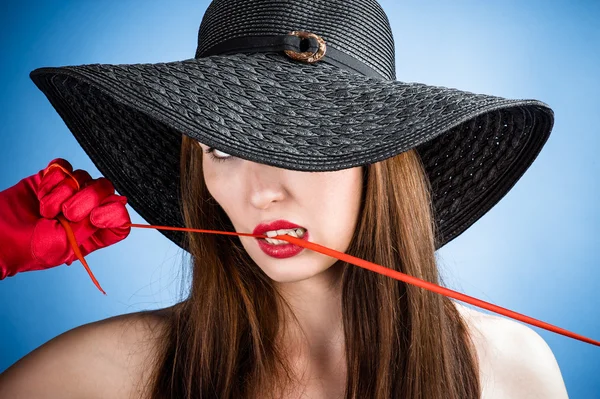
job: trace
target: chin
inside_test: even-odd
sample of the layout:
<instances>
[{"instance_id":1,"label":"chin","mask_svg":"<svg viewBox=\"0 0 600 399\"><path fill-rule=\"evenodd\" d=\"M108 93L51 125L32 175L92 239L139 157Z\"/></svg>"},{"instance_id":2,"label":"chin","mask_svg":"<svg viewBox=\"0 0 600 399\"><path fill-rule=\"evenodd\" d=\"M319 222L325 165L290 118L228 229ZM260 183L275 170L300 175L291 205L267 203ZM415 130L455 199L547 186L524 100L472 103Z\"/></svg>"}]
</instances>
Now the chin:
<instances>
[{"instance_id":1,"label":"chin","mask_svg":"<svg viewBox=\"0 0 600 399\"><path fill-rule=\"evenodd\" d=\"M274 281L280 283L288 283L305 280L321 272L314 262L310 262L300 257L281 259L272 258L260 251L256 256L251 256L254 261L261 270L270 278ZM307 265L314 265L310 267Z\"/></svg>"},{"instance_id":2,"label":"chin","mask_svg":"<svg viewBox=\"0 0 600 399\"><path fill-rule=\"evenodd\" d=\"M267 271L263 269L268 276L274 282L282 284L299 282L308 279L314 275L306 275L306 273L293 273L285 272L279 273L271 271L267 272Z\"/></svg>"},{"instance_id":3,"label":"chin","mask_svg":"<svg viewBox=\"0 0 600 399\"><path fill-rule=\"evenodd\" d=\"M270 278L274 281L280 283L290 283L305 280L314 276L326 270L327 266L323 261L319 262L319 259L311 259L310 254L305 251L293 257L281 259L274 258L267 255L256 247L254 250L248 252L251 258L257 266Z\"/></svg>"},{"instance_id":4,"label":"chin","mask_svg":"<svg viewBox=\"0 0 600 399\"><path fill-rule=\"evenodd\" d=\"M278 283L289 283L298 282L309 279L322 273L330 269L331 266L335 264L337 260L323 254L313 252L307 249L292 257L280 259L272 257L263 252L254 241L249 243L242 239L242 244L250 257L254 262L269 278ZM248 248L248 243L251 248Z\"/></svg>"}]
</instances>

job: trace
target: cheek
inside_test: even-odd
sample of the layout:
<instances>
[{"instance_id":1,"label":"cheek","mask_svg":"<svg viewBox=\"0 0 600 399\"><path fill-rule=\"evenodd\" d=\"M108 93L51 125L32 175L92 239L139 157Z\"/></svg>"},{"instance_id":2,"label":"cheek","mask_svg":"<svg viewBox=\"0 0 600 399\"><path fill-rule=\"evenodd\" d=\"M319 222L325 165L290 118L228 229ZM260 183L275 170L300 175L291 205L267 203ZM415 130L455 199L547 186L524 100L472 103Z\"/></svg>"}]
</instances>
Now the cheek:
<instances>
[{"instance_id":1,"label":"cheek","mask_svg":"<svg viewBox=\"0 0 600 399\"><path fill-rule=\"evenodd\" d=\"M209 161L205 161L203 164L203 169L204 179L207 189L211 195L228 214L232 209L236 209L234 203L239 196L238 189L239 191L239 184L235 184L234 176L228 176L225 170L216 168L212 165L208 165Z\"/></svg>"},{"instance_id":2,"label":"cheek","mask_svg":"<svg viewBox=\"0 0 600 399\"><path fill-rule=\"evenodd\" d=\"M337 250L344 252L348 247L356 226L360 209L360 203L362 191L362 175L357 175L356 171L352 170L344 174L329 178L319 184L318 187L323 190L321 195L315 195L312 205L314 220L317 224L319 232L324 243Z\"/></svg>"}]
</instances>

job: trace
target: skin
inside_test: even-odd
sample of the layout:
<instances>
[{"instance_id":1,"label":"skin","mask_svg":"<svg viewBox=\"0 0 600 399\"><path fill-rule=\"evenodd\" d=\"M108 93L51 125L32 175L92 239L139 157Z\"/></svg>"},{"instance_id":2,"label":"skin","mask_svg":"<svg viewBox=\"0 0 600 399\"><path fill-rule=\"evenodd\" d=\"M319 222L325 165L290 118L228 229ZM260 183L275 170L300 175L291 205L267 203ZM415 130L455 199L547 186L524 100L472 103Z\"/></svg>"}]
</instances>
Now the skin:
<instances>
[{"instance_id":1,"label":"skin","mask_svg":"<svg viewBox=\"0 0 600 399\"><path fill-rule=\"evenodd\" d=\"M216 161L206 152L209 146L199 143L203 150L203 166L205 182L210 193L225 211L237 232L252 232L258 223L284 219L290 221L307 229L310 235L309 240L343 252L347 250L356 226L359 212L363 179L361 166L334 172L305 172L288 170L241 159L216 150L211 154L225 161ZM298 364L308 368L308 373L321 375L335 372L343 358L343 332L341 315L340 264L334 264L338 260L306 249L297 255L286 259L273 258L264 253L253 237L239 237L245 249L256 264L271 278L292 307L305 336L292 323L289 336L283 337L283 342L289 349L288 353Z\"/></svg>"},{"instance_id":2,"label":"skin","mask_svg":"<svg viewBox=\"0 0 600 399\"><path fill-rule=\"evenodd\" d=\"M168 325L171 308L121 315L79 326L52 339L28 354L0 374L0 397L21 398L45 397L78 398L124 398L139 397L139 389L148 383L154 362L159 354L160 331ZM310 231L311 240L343 252L347 250L358 217L362 174L359 168L335 172L310 173L285 170L234 158L218 163L205 154L204 165L205 179L211 193L224 209L238 232L251 232L258 223L283 218L305 227ZM345 388L345 371L341 317L340 274L334 260L318 253L306 250L292 258L277 260L261 252L253 238L240 236L242 244L254 261L275 283L290 303L306 336L301 335L298 328L282 340L292 348L288 353L294 369L302 378L296 391L278 397L284 398L342 398ZM529 398L568 399L560 369L551 349L541 336L528 326L505 318L486 314L455 303L471 332L480 368L479 376L483 389L482 399Z\"/></svg>"},{"instance_id":3,"label":"skin","mask_svg":"<svg viewBox=\"0 0 600 399\"><path fill-rule=\"evenodd\" d=\"M32 351L0 374L0 397L21 398L59 397L64 398L137 398L150 377L154 362L159 355L160 331L169 325L170 308L121 315L76 327L54 338ZM259 223L285 218L307 228L312 240L342 252L347 250L357 221L362 183L361 168L332 172L300 172L276 168L235 158L218 163L205 154L203 163L205 180L211 193L224 209L238 232L250 232ZM318 253L305 250L295 257L281 260L271 258L262 252L252 237L240 237L242 244L254 261L273 281L290 303L306 335L302 335L297 327L283 340L291 349L288 353L297 372L304 377L298 392L291 392L279 398L342 398L345 387L345 374L341 314L340 271L333 259ZM551 349L541 336L528 326L503 317L485 314L455 302L471 333L480 368L480 379L483 389L482 399L528 398L568 399L560 369Z\"/></svg>"}]
</instances>

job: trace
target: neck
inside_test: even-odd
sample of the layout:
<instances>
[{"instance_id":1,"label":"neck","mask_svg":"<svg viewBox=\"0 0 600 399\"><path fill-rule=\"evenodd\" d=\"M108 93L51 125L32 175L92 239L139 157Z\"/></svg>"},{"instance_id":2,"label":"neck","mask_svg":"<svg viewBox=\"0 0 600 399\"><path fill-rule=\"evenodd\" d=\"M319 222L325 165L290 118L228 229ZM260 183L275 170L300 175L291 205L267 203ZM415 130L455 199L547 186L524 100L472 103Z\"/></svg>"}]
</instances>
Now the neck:
<instances>
[{"instance_id":1,"label":"neck","mask_svg":"<svg viewBox=\"0 0 600 399\"><path fill-rule=\"evenodd\" d=\"M293 315L287 307L283 307L286 328L285 335L281 338L285 352L293 363L308 363L320 369L335 367L339 367L339 360L344 356L344 336L342 318L341 295L341 277L342 263L338 262L324 272L305 280L291 283L279 283L277 286L283 296L289 304Z\"/></svg>"}]
</instances>

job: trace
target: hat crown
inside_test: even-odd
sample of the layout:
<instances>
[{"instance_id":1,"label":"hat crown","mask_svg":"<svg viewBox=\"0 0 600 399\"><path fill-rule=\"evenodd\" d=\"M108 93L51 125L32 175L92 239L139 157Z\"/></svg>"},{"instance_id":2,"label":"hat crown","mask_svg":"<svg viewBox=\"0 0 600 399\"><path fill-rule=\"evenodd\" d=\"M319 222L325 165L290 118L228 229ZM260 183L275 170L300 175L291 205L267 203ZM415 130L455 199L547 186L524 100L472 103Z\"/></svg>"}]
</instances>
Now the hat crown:
<instances>
[{"instance_id":1,"label":"hat crown","mask_svg":"<svg viewBox=\"0 0 600 399\"><path fill-rule=\"evenodd\" d=\"M195 57L199 58L212 47L229 39L246 36L277 35L287 34L292 31L307 31L323 37L327 45L341 51L372 68L386 78L395 81L395 51L393 35L387 16L377 0L357 0L353 1L325 0L298 1L288 0L281 1L265 0L212 0L204 15L199 29L198 44Z\"/></svg>"}]
</instances>

